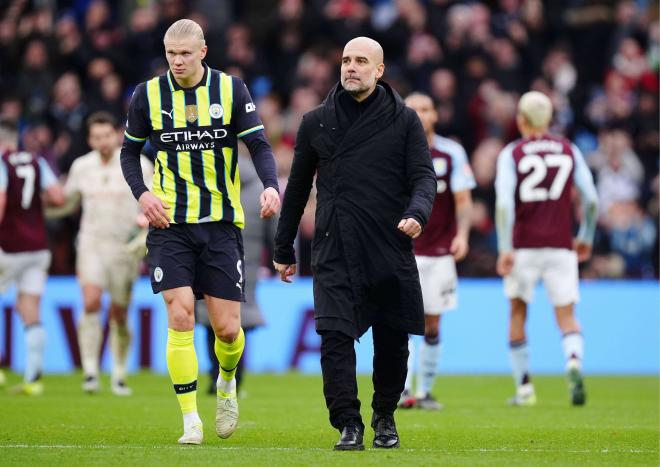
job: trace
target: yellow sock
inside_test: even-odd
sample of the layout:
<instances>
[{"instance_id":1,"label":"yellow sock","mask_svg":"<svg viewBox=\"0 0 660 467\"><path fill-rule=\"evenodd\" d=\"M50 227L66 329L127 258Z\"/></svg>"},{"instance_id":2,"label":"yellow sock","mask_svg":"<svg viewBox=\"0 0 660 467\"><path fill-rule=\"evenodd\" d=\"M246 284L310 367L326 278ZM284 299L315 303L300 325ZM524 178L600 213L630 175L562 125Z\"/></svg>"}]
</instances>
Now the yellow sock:
<instances>
[{"instance_id":1,"label":"yellow sock","mask_svg":"<svg viewBox=\"0 0 660 467\"><path fill-rule=\"evenodd\" d=\"M196 395L198 372L198 363L193 342L194 331L176 331L172 329L168 329L168 335L166 351L166 356L168 371L176 393L181 410L184 415L193 412L197 412Z\"/></svg>"},{"instance_id":2,"label":"yellow sock","mask_svg":"<svg viewBox=\"0 0 660 467\"><path fill-rule=\"evenodd\" d=\"M221 379L227 382L231 381L235 375L237 366L239 362L243 352L245 344L245 337L243 329L240 328L238 336L232 343L226 343L220 340L216 335L214 349L219 362L219 371ZM220 394L224 396L228 394Z\"/></svg>"}]
</instances>

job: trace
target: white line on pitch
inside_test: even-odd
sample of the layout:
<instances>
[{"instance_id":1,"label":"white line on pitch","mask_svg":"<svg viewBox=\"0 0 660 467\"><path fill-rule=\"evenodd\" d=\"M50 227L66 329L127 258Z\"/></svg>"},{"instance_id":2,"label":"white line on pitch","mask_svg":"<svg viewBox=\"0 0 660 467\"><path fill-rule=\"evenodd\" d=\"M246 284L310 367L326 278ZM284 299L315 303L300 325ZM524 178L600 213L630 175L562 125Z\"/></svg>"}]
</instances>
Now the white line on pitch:
<instances>
[{"instance_id":1,"label":"white line on pitch","mask_svg":"<svg viewBox=\"0 0 660 467\"><path fill-rule=\"evenodd\" d=\"M420 448L402 448L397 451L412 452L429 452L449 454L464 452L505 453L509 452L514 453L567 453L590 454L618 454L622 453L643 454L658 453L654 450L636 449L568 450L558 449L524 449L508 448L504 447L495 449L487 448L463 449L456 449L452 450L446 449ZM187 448L180 446L150 446L128 445L40 445L18 444L9 444L5 445L0 445L0 449L87 449L91 450L98 449L146 449L150 448L159 450L164 449L174 449L178 450ZM275 451L294 452L317 451L327 451L330 449L325 448L267 447L227 446L207 446L203 449L210 449L231 451L235 450L240 451L250 450L255 451Z\"/></svg>"}]
</instances>

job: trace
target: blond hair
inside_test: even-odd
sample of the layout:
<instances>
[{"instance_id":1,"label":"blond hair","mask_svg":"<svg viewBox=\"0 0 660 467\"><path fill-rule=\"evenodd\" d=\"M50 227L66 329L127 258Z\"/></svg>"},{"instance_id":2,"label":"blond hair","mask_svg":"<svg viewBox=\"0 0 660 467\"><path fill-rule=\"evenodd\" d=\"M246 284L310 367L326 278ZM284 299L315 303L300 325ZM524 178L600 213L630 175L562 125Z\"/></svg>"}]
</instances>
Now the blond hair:
<instances>
[{"instance_id":1,"label":"blond hair","mask_svg":"<svg viewBox=\"0 0 660 467\"><path fill-rule=\"evenodd\" d=\"M537 91L531 91L524 94L520 99L518 106L518 113L523 116L529 125L534 128L544 128L548 127L552 118L553 108L552 103L549 97L542 93Z\"/></svg>"},{"instance_id":2,"label":"blond hair","mask_svg":"<svg viewBox=\"0 0 660 467\"><path fill-rule=\"evenodd\" d=\"M188 19L182 19L173 23L167 30L164 36L164 41L171 40L177 40L187 38L193 38L205 42L203 30L199 24L192 20Z\"/></svg>"}]
</instances>

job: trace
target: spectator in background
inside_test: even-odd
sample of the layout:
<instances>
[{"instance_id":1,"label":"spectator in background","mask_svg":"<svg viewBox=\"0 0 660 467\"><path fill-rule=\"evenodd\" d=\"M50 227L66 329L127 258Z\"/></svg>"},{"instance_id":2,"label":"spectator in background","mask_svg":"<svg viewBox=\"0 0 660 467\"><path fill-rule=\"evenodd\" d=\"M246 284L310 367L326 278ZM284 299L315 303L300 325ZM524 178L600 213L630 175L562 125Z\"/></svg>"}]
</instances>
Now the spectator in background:
<instances>
[{"instance_id":1,"label":"spectator in background","mask_svg":"<svg viewBox=\"0 0 660 467\"><path fill-rule=\"evenodd\" d=\"M654 276L653 253L656 242L657 229L656 224L640 207L635 201L621 201L611 204L607 216L606 221L610 234L610 243L612 251L621 255L625 262L625 273L628 277L649 278Z\"/></svg>"},{"instance_id":2,"label":"spectator in background","mask_svg":"<svg viewBox=\"0 0 660 467\"><path fill-rule=\"evenodd\" d=\"M601 131L599 151L590 158L592 166L596 169L597 179L597 188L599 197L601 217L607 214L612 204L618 201L636 201L640 196L640 185L644 177L643 168L637 156L632 149L629 134L620 128L611 128Z\"/></svg>"},{"instance_id":3,"label":"spectator in background","mask_svg":"<svg viewBox=\"0 0 660 467\"><path fill-rule=\"evenodd\" d=\"M55 123L58 135L55 146L58 167L60 171L67 172L75 158L79 156L87 147L84 137L84 119L88 111L84 102L79 78L73 72L67 72L57 80L53 89L53 99L50 109L50 117Z\"/></svg>"},{"instance_id":4,"label":"spectator in background","mask_svg":"<svg viewBox=\"0 0 660 467\"><path fill-rule=\"evenodd\" d=\"M29 42L23 56L23 63L18 77L19 83L19 94L24 104L24 110L26 118L30 120L38 118L48 108L49 94L54 82L52 70L46 45L43 39L34 38Z\"/></svg>"},{"instance_id":5,"label":"spectator in background","mask_svg":"<svg viewBox=\"0 0 660 467\"><path fill-rule=\"evenodd\" d=\"M459 99L455 74L449 68L438 68L431 74L428 85L430 95L437 104L436 111L438 115L438 121L436 125L436 131L441 134L456 138L460 140L466 140L466 133L464 113L464 109Z\"/></svg>"},{"instance_id":6,"label":"spectator in background","mask_svg":"<svg viewBox=\"0 0 660 467\"><path fill-rule=\"evenodd\" d=\"M155 61L161 59L160 53L161 47L159 36L155 32L158 20L158 15L155 7L144 7L134 10L130 17L126 36L123 42L124 56L135 56L140 57L140 60L132 61L131 66L127 67L124 77L128 83L136 83L149 78Z\"/></svg>"},{"instance_id":7,"label":"spectator in background","mask_svg":"<svg viewBox=\"0 0 660 467\"><path fill-rule=\"evenodd\" d=\"M70 15L65 15L58 20L53 35L56 46L55 54L56 68L58 72L73 71L77 73L82 73L85 65L85 55L83 49L83 42L82 35L74 17Z\"/></svg>"}]
</instances>

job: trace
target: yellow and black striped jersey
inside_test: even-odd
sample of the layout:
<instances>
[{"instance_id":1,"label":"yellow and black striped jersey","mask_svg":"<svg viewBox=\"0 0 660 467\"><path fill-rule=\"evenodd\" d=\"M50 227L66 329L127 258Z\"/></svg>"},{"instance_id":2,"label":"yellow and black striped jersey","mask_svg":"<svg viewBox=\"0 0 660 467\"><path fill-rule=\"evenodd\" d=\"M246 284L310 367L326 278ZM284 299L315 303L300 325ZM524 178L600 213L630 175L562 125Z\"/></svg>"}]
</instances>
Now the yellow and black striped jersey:
<instances>
[{"instance_id":1,"label":"yellow and black striped jersey","mask_svg":"<svg viewBox=\"0 0 660 467\"><path fill-rule=\"evenodd\" d=\"M244 224L244 215L240 200L240 178L237 163L237 139L264 128L248 91L240 78L212 69L204 63L205 73L199 84L191 88L182 88L172 76L170 71L137 86L130 104L125 138L141 143L148 139L155 153L153 184L153 193L172 208L171 219L174 223L198 223L214 221L224 221L231 222L242 228Z\"/></svg>"}]
</instances>

